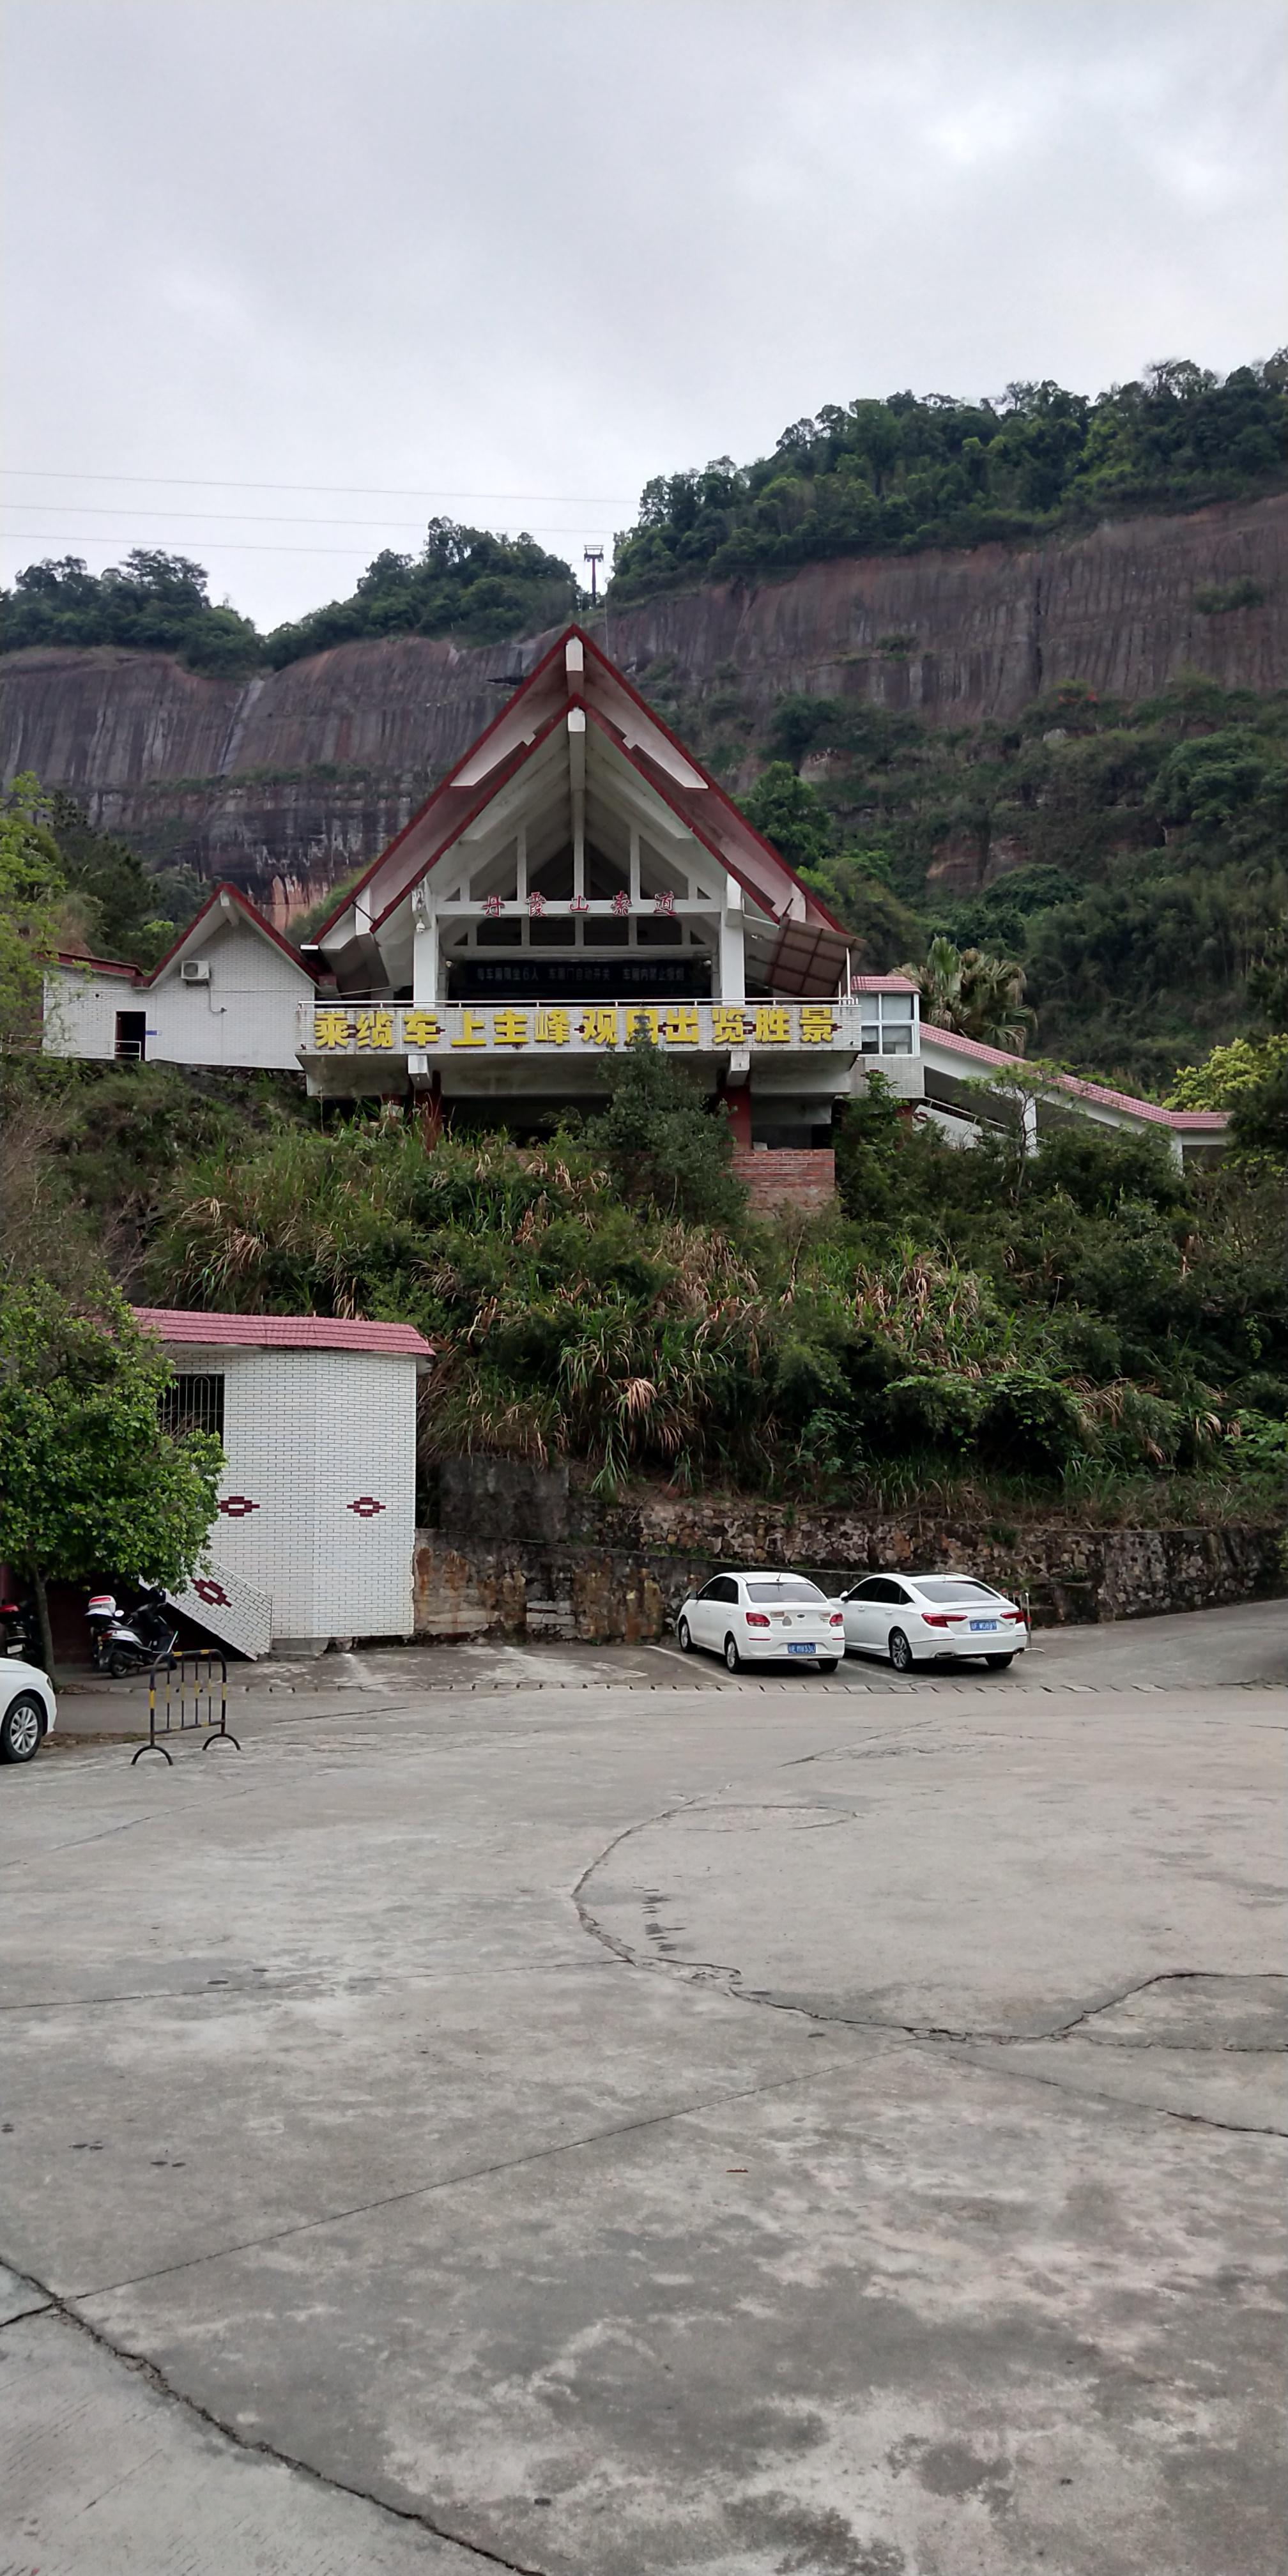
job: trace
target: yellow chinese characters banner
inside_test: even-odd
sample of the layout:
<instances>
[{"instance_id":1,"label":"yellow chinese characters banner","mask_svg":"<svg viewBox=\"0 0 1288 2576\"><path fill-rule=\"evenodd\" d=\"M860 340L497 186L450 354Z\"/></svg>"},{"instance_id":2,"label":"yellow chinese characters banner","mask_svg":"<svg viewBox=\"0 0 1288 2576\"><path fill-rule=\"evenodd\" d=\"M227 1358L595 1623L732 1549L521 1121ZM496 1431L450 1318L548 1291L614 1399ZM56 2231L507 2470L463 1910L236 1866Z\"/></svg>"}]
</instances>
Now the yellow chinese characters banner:
<instances>
[{"instance_id":1,"label":"yellow chinese characters banner","mask_svg":"<svg viewBox=\"0 0 1288 2576\"><path fill-rule=\"evenodd\" d=\"M859 1038L853 1006L821 1002L785 1002L757 999L741 1004L677 1001L654 1003L479 1003L426 1006L337 1000L314 1008L311 1052L316 1055L372 1056L477 1053L511 1056L527 1053L600 1054L621 1049L640 1032L662 1050L716 1055L743 1048L777 1054L785 1050L857 1047Z\"/></svg>"}]
</instances>

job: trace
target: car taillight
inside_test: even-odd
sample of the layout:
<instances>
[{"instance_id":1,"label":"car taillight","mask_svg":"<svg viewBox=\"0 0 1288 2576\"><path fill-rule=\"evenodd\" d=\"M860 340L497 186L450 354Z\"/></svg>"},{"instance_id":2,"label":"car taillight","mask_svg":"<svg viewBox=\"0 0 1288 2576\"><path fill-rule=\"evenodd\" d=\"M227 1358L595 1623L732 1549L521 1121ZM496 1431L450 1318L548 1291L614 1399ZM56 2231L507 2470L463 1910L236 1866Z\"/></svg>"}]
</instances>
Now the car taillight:
<instances>
[{"instance_id":1,"label":"car taillight","mask_svg":"<svg viewBox=\"0 0 1288 2576\"><path fill-rule=\"evenodd\" d=\"M921 1613L923 1623L935 1628L945 1628L951 1624L962 1624L965 1613Z\"/></svg>"},{"instance_id":2,"label":"car taillight","mask_svg":"<svg viewBox=\"0 0 1288 2576\"><path fill-rule=\"evenodd\" d=\"M748 1610L745 1614L746 1624L750 1627L764 1629L769 1629L771 1622L767 1615L754 1611Z\"/></svg>"},{"instance_id":3,"label":"car taillight","mask_svg":"<svg viewBox=\"0 0 1288 2576\"><path fill-rule=\"evenodd\" d=\"M1023 1610L1011 1609L1003 1613L1004 1620L1013 1624L1026 1624L1026 1615Z\"/></svg>"},{"instance_id":4,"label":"car taillight","mask_svg":"<svg viewBox=\"0 0 1288 2576\"><path fill-rule=\"evenodd\" d=\"M832 1626L843 1626L844 1622L843 1613L839 1611L833 1611L829 1616L829 1624Z\"/></svg>"}]
</instances>

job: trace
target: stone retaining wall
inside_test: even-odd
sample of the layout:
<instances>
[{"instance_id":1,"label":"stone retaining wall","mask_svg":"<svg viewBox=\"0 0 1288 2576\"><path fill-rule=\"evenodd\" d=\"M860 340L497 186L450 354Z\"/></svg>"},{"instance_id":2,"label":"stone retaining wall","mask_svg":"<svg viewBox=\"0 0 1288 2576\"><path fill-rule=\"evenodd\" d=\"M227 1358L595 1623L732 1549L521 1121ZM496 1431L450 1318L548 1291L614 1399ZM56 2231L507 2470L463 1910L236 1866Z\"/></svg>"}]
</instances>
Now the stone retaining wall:
<instances>
[{"instance_id":1,"label":"stone retaining wall","mask_svg":"<svg viewBox=\"0 0 1288 2576\"><path fill-rule=\"evenodd\" d=\"M804 1512L721 1496L681 1497L652 1489L610 1507L571 1486L566 1469L543 1471L516 1463L481 1459L448 1462L441 1475L439 1527L416 1533L415 1633L430 1639L493 1633L604 1642L662 1637L682 1598L723 1565L791 1565L837 1591L871 1571L966 1565L1000 1587L1029 1594L1035 1624L1091 1622L1227 1604L1284 1591L1283 1531L1273 1526L1124 1530L1033 1524L1015 1530L996 1524L970 1527L916 1516L884 1520L838 1511Z\"/></svg>"}]
</instances>

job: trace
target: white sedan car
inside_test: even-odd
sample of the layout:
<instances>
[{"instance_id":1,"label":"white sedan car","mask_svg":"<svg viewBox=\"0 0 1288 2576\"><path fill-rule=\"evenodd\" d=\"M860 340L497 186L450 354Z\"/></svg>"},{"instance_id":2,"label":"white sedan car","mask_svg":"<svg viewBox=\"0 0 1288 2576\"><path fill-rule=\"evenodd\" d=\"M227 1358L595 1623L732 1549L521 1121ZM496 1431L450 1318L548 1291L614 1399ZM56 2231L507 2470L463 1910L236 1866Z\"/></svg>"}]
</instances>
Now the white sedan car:
<instances>
[{"instance_id":1,"label":"white sedan car","mask_svg":"<svg viewBox=\"0 0 1288 2576\"><path fill-rule=\"evenodd\" d=\"M910 1577L872 1576L843 1596L844 1635L848 1652L882 1655L898 1671L907 1671L916 1663L944 1657L982 1657L992 1669L1002 1670L1030 1643L1025 1610L981 1581L963 1574L948 1572Z\"/></svg>"},{"instance_id":2,"label":"white sedan car","mask_svg":"<svg viewBox=\"0 0 1288 2576\"><path fill-rule=\"evenodd\" d=\"M752 1660L798 1662L829 1674L845 1647L844 1616L839 1600L830 1599L808 1578L769 1570L719 1574L683 1603L677 1618L677 1638L683 1653L700 1646L721 1655L731 1673Z\"/></svg>"},{"instance_id":3,"label":"white sedan car","mask_svg":"<svg viewBox=\"0 0 1288 2576\"><path fill-rule=\"evenodd\" d=\"M53 1729L56 1717L56 1698L52 1683L42 1669L15 1657L0 1658L0 1762L19 1763L33 1759L45 1735Z\"/></svg>"}]
</instances>

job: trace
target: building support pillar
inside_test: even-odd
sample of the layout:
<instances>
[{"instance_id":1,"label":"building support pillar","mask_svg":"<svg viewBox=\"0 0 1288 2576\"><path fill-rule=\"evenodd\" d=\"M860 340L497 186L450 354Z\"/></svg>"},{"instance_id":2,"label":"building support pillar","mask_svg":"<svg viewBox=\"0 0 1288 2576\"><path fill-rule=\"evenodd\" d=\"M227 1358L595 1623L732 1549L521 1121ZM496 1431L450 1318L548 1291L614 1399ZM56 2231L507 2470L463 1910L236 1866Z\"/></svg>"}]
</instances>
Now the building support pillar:
<instances>
[{"instance_id":1,"label":"building support pillar","mask_svg":"<svg viewBox=\"0 0 1288 2576\"><path fill-rule=\"evenodd\" d=\"M423 896L415 911L412 968L412 997L417 1009L435 1010L439 1002L440 946L436 908L427 897Z\"/></svg>"},{"instance_id":2,"label":"building support pillar","mask_svg":"<svg viewBox=\"0 0 1288 2576\"><path fill-rule=\"evenodd\" d=\"M719 977L719 999L726 1004L741 1004L746 998L744 932L744 915L742 890L736 879L728 877L725 902L720 914L718 971Z\"/></svg>"}]
</instances>

